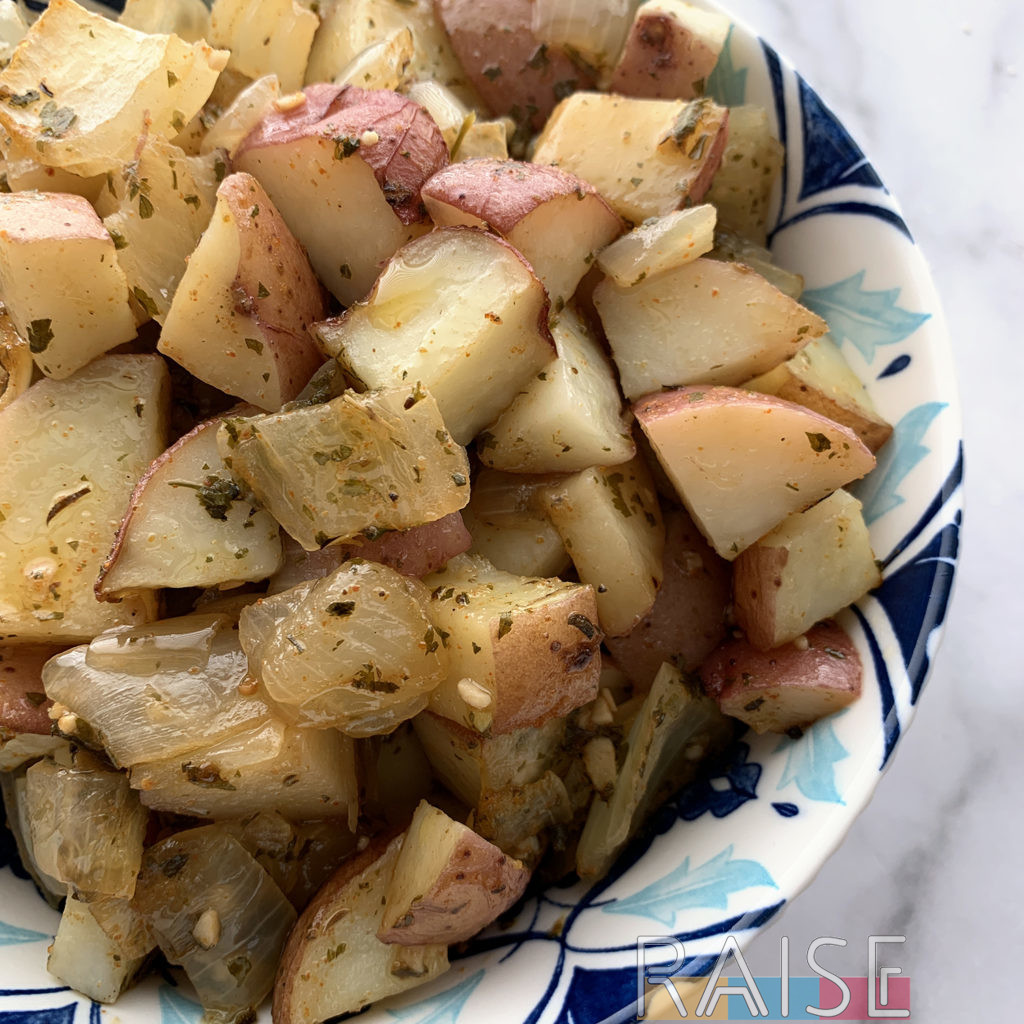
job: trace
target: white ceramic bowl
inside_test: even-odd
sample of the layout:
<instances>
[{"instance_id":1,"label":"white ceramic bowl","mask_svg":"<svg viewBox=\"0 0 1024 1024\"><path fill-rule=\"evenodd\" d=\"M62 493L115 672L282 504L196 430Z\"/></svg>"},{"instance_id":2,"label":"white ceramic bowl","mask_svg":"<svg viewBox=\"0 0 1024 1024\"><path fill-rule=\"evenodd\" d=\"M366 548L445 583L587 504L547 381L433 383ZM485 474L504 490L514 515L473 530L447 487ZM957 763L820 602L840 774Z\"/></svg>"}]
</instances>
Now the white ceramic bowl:
<instances>
[{"instance_id":1,"label":"white ceramic bowl","mask_svg":"<svg viewBox=\"0 0 1024 1024\"><path fill-rule=\"evenodd\" d=\"M686 974L707 971L728 932L749 939L806 886L867 803L915 711L937 645L954 575L961 517L961 429L950 349L937 298L924 263L896 204L854 141L810 87L754 33L737 23L708 87L721 103L756 103L767 108L788 151L771 245L779 263L806 276L805 303L827 319L837 342L896 431L873 474L859 488L876 553L885 563L885 582L841 619L859 648L866 672L863 697L847 711L817 723L799 739L745 736L737 745L729 769L720 777L690 787L655 816L651 836L629 848L606 880L552 891L527 903L509 928L488 932L435 983L375 1008L360 1018L368 1024L570 1024L627 1021L635 1017L637 935L674 935L686 943ZM10 865L0 876L0 1024L95 1024L101 1009L62 986L45 971L45 950L59 919ZM188 994L165 978L153 978L123 997L107 1019L129 1024L198 1022L200 1010Z\"/></svg>"}]
</instances>

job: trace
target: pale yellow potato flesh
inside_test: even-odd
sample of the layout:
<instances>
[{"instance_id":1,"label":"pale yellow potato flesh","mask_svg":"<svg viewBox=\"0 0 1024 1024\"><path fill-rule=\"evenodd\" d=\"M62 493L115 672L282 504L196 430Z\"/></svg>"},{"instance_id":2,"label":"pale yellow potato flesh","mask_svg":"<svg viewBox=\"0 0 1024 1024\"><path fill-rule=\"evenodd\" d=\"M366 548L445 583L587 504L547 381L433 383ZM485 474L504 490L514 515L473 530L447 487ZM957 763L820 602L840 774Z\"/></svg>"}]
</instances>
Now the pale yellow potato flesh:
<instances>
[{"instance_id":1,"label":"pale yellow potato flesh","mask_svg":"<svg viewBox=\"0 0 1024 1024\"><path fill-rule=\"evenodd\" d=\"M24 105L0 103L0 124L23 149L48 166L62 167L83 175L102 173L132 160L139 138L148 131L171 138L183 130L209 96L219 72L225 67L229 54L201 42L191 44L173 35L147 35L88 11L71 0L53 0L31 29L0 76L0 86L6 94L30 98ZM39 81L47 82L47 95L40 95ZM53 59L57 52L66 56L61 62Z\"/></svg>"},{"instance_id":2,"label":"pale yellow potato flesh","mask_svg":"<svg viewBox=\"0 0 1024 1024\"><path fill-rule=\"evenodd\" d=\"M881 573L872 549L860 502L841 488L807 510L793 514L739 556L734 563L734 603L737 622L755 646L766 651L798 638L817 622L831 616L850 605L881 582Z\"/></svg>"},{"instance_id":3,"label":"pale yellow potato flesh","mask_svg":"<svg viewBox=\"0 0 1024 1024\"><path fill-rule=\"evenodd\" d=\"M391 840L376 838L363 852L348 860L317 894L292 931L282 953L274 989L273 1020L279 1024L316 1024L335 1015L356 1011L374 1001L428 982L448 969L447 946L440 944L406 947L381 942L377 937L383 914L387 888L394 872L404 838L400 835Z\"/></svg>"},{"instance_id":4,"label":"pale yellow potato flesh","mask_svg":"<svg viewBox=\"0 0 1024 1024\"><path fill-rule=\"evenodd\" d=\"M654 486L643 460L638 458L619 466L590 468L549 487L541 495L547 514L561 537L582 581L594 587L601 628L613 637L628 633L651 609L663 576L664 526Z\"/></svg>"},{"instance_id":5,"label":"pale yellow potato flesh","mask_svg":"<svg viewBox=\"0 0 1024 1024\"><path fill-rule=\"evenodd\" d=\"M525 889L531 873L524 865L426 801L421 802L412 817L386 895L386 902L378 934L380 940L413 947L429 943L451 944L472 938L517 901Z\"/></svg>"},{"instance_id":6,"label":"pale yellow potato flesh","mask_svg":"<svg viewBox=\"0 0 1024 1024\"><path fill-rule=\"evenodd\" d=\"M64 381L41 380L0 412L0 477L5 481L0 510L0 634L23 641L72 642L89 639L108 627L148 621L157 613L152 591L126 592L118 605L97 600L92 587L135 484L164 446L169 385L166 368L159 356L104 356Z\"/></svg>"},{"instance_id":7,"label":"pale yellow potato flesh","mask_svg":"<svg viewBox=\"0 0 1024 1024\"><path fill-rule=\"evenodd\" d=\"M681 388L643 399L633 408L660 461L698 527L719 554L730 561L791 514L809 507L836 489L869 473L876 459L851 430L812 411L775 398L736 388Z\"/></svg>"},{"instance_id":8,"label":"pale yellow potato flesh","mask_svg":"<svg viewBox=\"0 0 1024 1024\"><path fill-rule=\"evenodd\" d=\"M102 596L133 587L207 587L266 579L280 568L283 559L279 526L269 513L243 498L217 449L217 432L221 418L204 422L156 459L135 489L113 547L102 568L97 587Z\"/></svg>"},{"instance_id":9,"label":"pale yellow potato flesh","mask_svg":"<svg viewBox=\"0 0 1024 1024\"><path fill-rule=\"evenodd\" d=\"M115 257L115 244L88 202L78 195L26 192L0 195L0 294L18 333L27 340L37 366L47 376L62 380L88 364L92 359L135 337L135 321L128 303L129 294L125 276ZM58 275L63 287L54 290L52 280Z\"/></svg>"},{"instance_id":10,"label":"pale yellow potato flesh","mask_svg":"<svg viewBox=\"0 0 1024 1024\"><path fill-rule=\"evenodd\" d=\"M824 321L745 266L701 258L624 287L607 278L594 290L594 301L609 341L625 395L632 399L669 387L692 384L717 384L736 385L779 364L828 329Z\"/></svg>"},{"instance_id":11,"label":"pale yellow potato flesh","mask_svg":"<svg viewBox=\"0 0 1024 1024\"><path fill-rule=\"evenodd\" d=\"M0 410L9 405L30 386L33 369L33 360L28 344L19 334L5 308L0 304Z\"/></svg>"}]
</instances>

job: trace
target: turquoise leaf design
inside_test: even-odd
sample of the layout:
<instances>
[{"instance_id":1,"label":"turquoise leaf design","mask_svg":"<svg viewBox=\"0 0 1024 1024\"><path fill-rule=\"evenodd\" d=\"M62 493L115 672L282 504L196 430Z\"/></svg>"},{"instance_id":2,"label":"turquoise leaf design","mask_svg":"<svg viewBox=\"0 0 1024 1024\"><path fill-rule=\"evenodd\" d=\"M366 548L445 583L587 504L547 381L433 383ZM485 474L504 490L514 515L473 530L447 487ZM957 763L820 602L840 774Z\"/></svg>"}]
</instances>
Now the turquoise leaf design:
<instances>
[{"instance_id":1,"label":"turquoise leaf design","mask_svg":"<svg viewBox=\"0 0 1024 1024\"><path fill-rule=\"evenodd\" d=\"M13 925L0 921L0 946L4 946L31 943L41 941L50 941L51 935L17 927Z\"/></svg>"},{"instance_id":2,"label":"turquoise leaf design","mask_svg":"<svg viewBox=\"0 0 1024 1024\"><path fill-rule=\"evenodd\" d=\"M733 60L732 43L734 26L731 25L719 58L706 84L707 94L711 96L720 104L726 106L741 106L745 101L748 68L736 68Z\"/></svg>"},{"instance_id":3,"label":"turquoise leaf design","mask_svg":"<svg viewBox=\"0 0 1024 1024\"><path fill-rule=\"evenodd\" d=\"M835 764L850 755L838 739L833 728L834 716L820 720L807 730L799 740L786 739L776 748L776 752L789 748L785 769L776 790L781 790L794 782L805 797L814 801L844 804L835 781Z\"/></svg>"},{"instance_id":4,"label":"turquoise leaf design","mask_svg":"<svg viewBox=\"0 0 1024 1024\"><path fill-rule=\"evenodd\" d=\"M825 319L838 342L847 341L854 345L868 362L873 361L876 347L894 344L906 339L930 318L930 314L910 312L897 306L900 293L899 288L872 292L863 289L865 270L830 286L805 291L800 299L802 303Z\"/></svg>"},{"instance_id":5,"label":"turquoise leaf design","mask_svg":"<svg viewBox=\"0 0 1024 1024\"><path fill-rule=\"evenodd\" d=\"M439 994L398 1011L387 1010L391 1017L409 1024L455 1024L465 1004L484 976L484 971L480 970L463 981Z\"/></svg>"},{"instance_id":6,"label":"turquoise leaf design","mask_svg":"<svg viewBox=\"0 0 1024 1024\"><path fill-rule=\"evenodd\" d=\"M930 453L930 449L921 442L932 422L947 403L929 402L915 407L903 416L894 429L893 436L880 452L876 469L853 490L862 503L865 522L869 525L886 513L904 503L905 499L898 491L900 484L916 465Z\"/></svg>"},{"instance_id":7,"label":"turquoise leaf design","mask_svg":"<svg viewBox=\"0 0 1024 1024\"><path fill-rule=\"evenodd\" d=\"M676 913L693 908L709 908L726 909L731 893L757 886L778 887L762 864L752 860L732 859L734 846L730 845L719 854L691 871L689 856L669 874L631 896L624 897L601 908L604 912L636 915L650 918L670 928L674 926Z\"/></svg>"},{"instance_id":8,"label":"turquoise leaf design","mask_svg":"<svg viewBox=\"0 0 1024 1024\"><path fill-rule=\"evenodd\" d=\"M203 1014L202 1006L186 998L167 984L161 986L158 992L161 1015L161 1024L198 1024Z\"/></svg>"}]
</instances>

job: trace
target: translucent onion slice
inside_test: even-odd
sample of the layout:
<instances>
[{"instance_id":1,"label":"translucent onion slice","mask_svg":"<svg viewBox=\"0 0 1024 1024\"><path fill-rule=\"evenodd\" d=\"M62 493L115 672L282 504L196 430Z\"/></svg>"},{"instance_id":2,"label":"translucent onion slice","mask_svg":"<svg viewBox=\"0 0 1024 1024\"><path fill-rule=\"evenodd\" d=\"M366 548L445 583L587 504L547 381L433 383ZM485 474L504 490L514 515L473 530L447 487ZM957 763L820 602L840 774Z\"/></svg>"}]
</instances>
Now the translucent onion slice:
<instances>
[{"instance_id":1,"label":"translucent onion slice","mask_svg":"<svg viewBox=\"0 0 1024 1024\"><path fill-rule=\"evenodd\" d=\"M196 615L98 636L90 645L73 648L50 660L43 670L45 692L91 726L116 764L125 768L141 762L168 758L225 738L271 716L267 703L252 691L245 656L238 642L238 635L228 618ZM92 665L98 658L103 668Z\"/></svg>"},{"instance_id":2,"label":"translucent onion slice","mask_svg":"<svg viewBox=\"0 0 1024 1024\"><path fill-rule=\"evenodd\" d=\"M267 598L244 610L239 625L243 647L270 697L298 724L335 727L355 737L389 732L424 708L429 694L447 674L446 637L437 631L425 610L430 596L422 584L380 564L356 561L344 564L328 577Z\"/></svg>"},{"instance_id":3,"label":"translucent onion slice","mask_svg":"<svg viewBox=\"0 0 1024 1024\"><path fill-rule=\"evenodd\" d=\"M296 918L294 909L264 869L223 826L214 825L177 833L147 849L134 903L151 926L167 959L183 968L195 988L209 1021L223 1022L254 1018L256 1009L271 990L281 950Z\"/></svg>"},{"instance_id":4,"label":"translucent onion slice","mask_svg":"<svg viewBox=\"0 0 1024 1024\"><path fill-rule=\"evenodd\" d=\"M148 814L130 788L126 776L117 772L63 767L50 760L41 760L26 771L26 803L33 850L38 864L42 870L84 893L131 898L140 866Z\"/></svg>"}]
</instances>

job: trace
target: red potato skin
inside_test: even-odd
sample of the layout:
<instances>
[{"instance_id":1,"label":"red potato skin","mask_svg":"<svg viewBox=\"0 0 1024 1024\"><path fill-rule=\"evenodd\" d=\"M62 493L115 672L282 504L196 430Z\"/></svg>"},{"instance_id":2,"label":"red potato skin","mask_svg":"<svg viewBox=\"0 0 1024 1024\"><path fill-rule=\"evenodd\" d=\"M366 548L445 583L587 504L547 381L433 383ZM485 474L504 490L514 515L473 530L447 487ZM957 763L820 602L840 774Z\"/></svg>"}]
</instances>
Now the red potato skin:
<instances>
[{"instance_id":1,"label":"red potato skin","mask_svg":"<svg viewBox=\"0 0 1024 1024\"><path fill-rule=\"evenodd\" d=\"M48 713L53 701L46 699L41 674L43 664L64 648L49 646L20 645L0 647L0 741L22 733L50 735L52 724Z\"/></svg>"},{"instance_id":2,"label":"red potato skin","mask_svg":"<svg viewBox=\"0 0 1024 1024\"><path fill-rule=\"evenodd\" d=\"M313 134L318 134L349 147L371 167L387 201L404 225L428 219L419 194L423 182L448 164L449 153L439 128L420 106L398 93L385 90L364 90L348 85L313 84L304 88L305 104L293 110L268 112L241 144L235 155L236 162L248 150L284 143ZM374 144L363 145L360 140L366 130L375 131L380 139Z\"/></svg>"},{"instance_id":3,"label":"red potato skin","mask_svg":"<svg viewBox=\"0 0 1024 1024\"><path fill-rule=\"evenodd\" d=\"M475 88L494 115L508 115L520 126L539 131L558 102L570 91L594 88L596 80L592 72L573 63L561 48L544 46L531 34L532 0L504 0L499 4L488 4L475 0L435 0L435 8L449 36L455 53Z\"/></svg>"},{"instance_id":4,"label":"red potato skin","mask_svg":"<svg viewBox=\"0 0 1024 1024\"><path fill-rule=\"evenodd\" d=\"M712 550L684 510L674 509L666 514L666 537L663 580L653 607L634 629L626 636L606 638L605 643L615 663L638 688L648 690L663 662L671 662L686 672L697 668L724 638L727 606L730 600L731 566Z\"/></svg>"},{"instance_id":5,"label":"red potato skin","mask_svg":"<svg viewBox=\"0 0 1024 1024\"><path fill-rule=\"evenodd\" d=\"M721 165L728 142L729 124L729 108L721 108L721 124L714 137L709 151L679 208L689 205L696 205L702 203Z\"/></svg>"},{"instance_id":6,"label":"red potato skin","mask_svg":"<svg viewBox=\"0 0 1024 1024\"><path fill-rule=\"evenodd\" d=\"M218 189L218 198L226 202L238 225L240 247L239 272L234 285L237 313L254 320L266 334L279 339L278 349L283 376L291 382L291 398L298 394L322 363L324 358L307 332L308 326L324 317L327 307L326 294L298 242L294 239L281 216L259 183L247 173L234 173L224 180ZM267 244L268 234L273 238L272 245ZM250 215L258 207L257 217Z\"/></svg>"},{"instance_id":7,"label":"red potato skin","mask_svg":"<svg viewBox=\"0 0 1024 1024\"><path fill-rule=\"evenodd\" d=\"M199 424L178 440L153 461L136 484L112 544L110 552L102 564L93 589L98 600L114 602L119 601L116 592L105 589L104 584L106 577L118 559L134 514L143 502L145 493L154 475L184 447L200 434L209 430L216 431L223 420L228 417L258 415L262 410L247 404L240 404L220 415L211 418Z\"/></svg>"},{"instance_id":8,"label":"red potato skin","mask_svg":"<svg viewBox=\"0 0 1024 1024\"><path fill-rule=\"evenodd\" d=\"M504 854L494 845L472 831L467 831L462 836L451 854L448 864L431 888L410 906L406 916L389 929L381 928L377 936L382 942L406 945L441 943L450 944L467 941L516 903L526 889L532 872L521 863Z\"/></svg>"},{"instance_id":9,"label":"red potato skin","mask_svg":"<svg viewBox=\"0 0 1024 1024\"><path fill-rule=\"evenodd\" d=\"M283 539L289 587L305 580L316 580L330 574L348 559L357 558L386 565L407 576L419 578L442 568L452 558L468 550L472 544L472 538L462 519L461 513L455 512L438 520L405 530L386 533L376 540L328 546L317 551L307 552L285 534Z\"/></svg>"},{"instance_id":10,"label":"red potato skin","mask_svg":"<svg viewBox=\"0 0 1024 1024\"><path fill-rule=\"evenodd\" d=\"M401 842L401 833L396 829L373 838L365 849L346 860L320 889L298 919L289 935L281 954L273 991L272 1018L274 1024L290 1024L292 1016L293 981L301 961L306 941L317 937L329 927L335 917L342 909L338 904L345 887L357 876L366 870L387 851L392 842Z\"/></svg>"},{"instance_id":11,"label":"red potato skin","mask_svg":"<svg viewBox=\"0 0 1024 1024\"><path fill-rule=\"evenodd\" d=\"M77 239L108 240L110 236L87 199L74 194L25 192L0 196L0 231L7 240L29 243L55 239Z\"/></svg>"},{"instance_id":12,"label":"red potato skin","mask_svg":"<svg viewBox=\"0 0 1024 1024\"><path fill-rule=\"evenodd\" d=\"M758 731L786 731L808 725L814 720L787 718L782 706L787 692L802 691L828 695L828 700L821 702L820 714L831 714L859 698L862 685L862 663L853 643L843 629L830 620L816 625L806 633L807 649L803 651L793 643L768 651L757 650L745 637L728 641L705 659L699 671L702 684L707 694L717 700L722 711L746 721ZM767 718L773 723L770 729L762 726Z\"/></svg>"},{"instance_id":13,"label":"red potato skin","mask_svg":"<svg viewBox=\"0 0 1024 1024\"><path fill-rule=\"evenodd\" d=\"M593 196L606 207L609 216L618 219L592 185L559 168L511 160L505 161L485 158L471 160L451 165L433 176L423 187L423 196L452 206L479 219L502 235L508 235L520 221L544 203L556 198L574 195L581 201Z\"/></svg>"},{"instance_id":14,"label":"red potato skin","mask_svg":"<svg viewBox=\"0 0 1024 1024\"><path fill-rule=\"evenodd\" d=\"M671 14L652 12L640 12L633 24L621 57L613 73L610 89L625 95L645 98L690 99L703 94L703 87L718 61L719 54L695 36Z\"/></svg>"}]
</instances>

